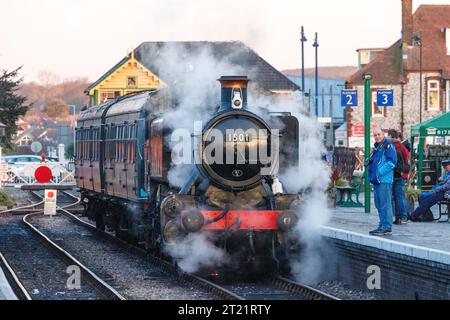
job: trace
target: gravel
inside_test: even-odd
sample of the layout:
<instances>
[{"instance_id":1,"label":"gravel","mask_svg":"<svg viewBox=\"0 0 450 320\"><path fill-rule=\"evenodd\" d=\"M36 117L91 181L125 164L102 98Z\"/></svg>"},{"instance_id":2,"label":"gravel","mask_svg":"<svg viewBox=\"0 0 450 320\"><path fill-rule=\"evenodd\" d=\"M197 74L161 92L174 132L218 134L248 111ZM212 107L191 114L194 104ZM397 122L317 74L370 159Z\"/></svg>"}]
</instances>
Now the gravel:
<instances>
[{"instance_id":1,"label":"gravel","mask_svg":"<svg viewBox=\"0 0 450 320\"><path fill-rule=\"evenodd\" d=\"M28 191L24 191L19 188L9 187L5 187L1 190L6 193L11 196L11 197L16 203L18 207L28 205L30 204L30 199L34 200L30 195Z\"/></svg>"},{"instance_id":2,"label":"gravel","mask_svg":"<svg viewBox=\"0 0 450 320\"><path fill-rule=\"evenodd\" d=\"M62 216L57 216L52 218L42 217L34 219L33 223L38 229L84 264L106 282L113 287L126 298L132 300L211 300L215 298L212 294L200 291L196 288L180 284L174 276L166 274L158 267L151 264L144 259L112 242L108 241L92 231L75 224L67 218Z\"/></svg>"},{"instance_id":3,"label":"gravel","mask_svg":"<svg viewBox=\"0 0 450 320\"><path fill-rule=\"evenodd\" d=\"M66 271L71 264L43 242L21 221L22 217L0 217L0 250L27 290L31 295L34 300L94 300L103 299L103 296L92 286L90 282L82 282L81 289L69 290L66 285L70 275Z\"/></svg>"},{"instance_id":4,"label":"gravel","mask_svg":"<svg viewBox=\"0 0 450 320\"><path fill-rule=\"evenodd\" d=\"M343 300L377 300L379 299L375 293L366 291L352 289L351 287L341 282L337 281L326 281L313 286L313 287Z\"/></svg>"}]
</instances>

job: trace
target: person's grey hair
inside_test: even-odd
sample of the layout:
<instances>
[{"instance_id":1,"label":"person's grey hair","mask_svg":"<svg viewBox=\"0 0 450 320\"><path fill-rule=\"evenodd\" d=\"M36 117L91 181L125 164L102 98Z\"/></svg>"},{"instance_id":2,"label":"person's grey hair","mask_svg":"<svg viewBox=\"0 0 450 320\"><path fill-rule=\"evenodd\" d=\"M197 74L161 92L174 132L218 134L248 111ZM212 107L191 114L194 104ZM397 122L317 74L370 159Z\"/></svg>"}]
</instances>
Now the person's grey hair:
<instances>
[{"instance_id":1,"label":"person's grey hair","mask_svg":"<svg viewBox=\"0 0 450 320\"><path fill-rule=\"evenodd\" d=\"M382 133L380 134L383 134L383 131L379 128L378 127L374 129L373 132L374 136L376 134Z\"/></svg>"}]
</instances>

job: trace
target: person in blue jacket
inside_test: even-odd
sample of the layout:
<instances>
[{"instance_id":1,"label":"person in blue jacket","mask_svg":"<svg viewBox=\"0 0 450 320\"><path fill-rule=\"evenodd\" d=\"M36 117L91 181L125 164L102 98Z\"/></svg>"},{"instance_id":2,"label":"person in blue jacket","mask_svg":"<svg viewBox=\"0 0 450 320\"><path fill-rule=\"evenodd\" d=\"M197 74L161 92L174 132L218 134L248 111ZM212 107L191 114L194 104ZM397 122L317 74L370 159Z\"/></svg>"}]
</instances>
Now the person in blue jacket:
<instances>
[{"instance_id":1,"label":"person in blue jacket","mask_svg":"<svg viewBox=\"0 0 450 320\"><path fill-rule=\"evenodd\" d=\"M385 137L383 131L377 127L373 133L376 142L374 148L373 153L369 161L369 166L368 171L370 183L374 185L374 191L375 205L378 211L380 223L377 229L370 232L371 235L378 236L385 236L392 235L393 216L392 199L392 190L394 178L394 169L397 164L397 155L396 150L392 143Z\"/></svg>"},{"instance_id":2,"label":"person in blue jacket","mask_svg":"<svg viewBox=\"0 0 450 320\"><path fill-rule=\"evenodd\" d=\"M450 200L450 160L442 161L442 165L445 171L444 175L440 178L438 182L431 191L422 194L419 199L419 206L414 212L411 216L411 220L415 222L434 221L433 215L430 208L437 204L437 203L446 199Z\"/></svg>"}]
</instances>

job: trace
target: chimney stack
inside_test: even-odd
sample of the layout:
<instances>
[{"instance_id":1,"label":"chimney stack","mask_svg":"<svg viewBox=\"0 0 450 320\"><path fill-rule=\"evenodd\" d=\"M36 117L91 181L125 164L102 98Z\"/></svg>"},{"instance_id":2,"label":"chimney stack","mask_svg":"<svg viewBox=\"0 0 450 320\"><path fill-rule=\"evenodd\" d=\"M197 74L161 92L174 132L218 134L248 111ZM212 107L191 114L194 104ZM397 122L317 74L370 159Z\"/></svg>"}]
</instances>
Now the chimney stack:
<instances>
[{"instance_id":1,"label":"chimney stack","mask_svg":"<svg viewBox=\"0 0 450 320\"><path fill-rule=\"evenodd\" d=\"M412 39L414 35L413 24L413 0L402 0L402 41L405 46L408 46L412 44Z\"/></svg>"},{"instance_id":2,"label":"chimney stack","mask_svg":"<svg viewBox=\"0 0 450 320\"><path fill-rule=\"evenodd\" d=\"M239 110L247 108L247 90L248 84L250 80L247 76L223 76L218 80L221 84L221 107L219 111L232 110Z\"/></svg>"}]
</instances>

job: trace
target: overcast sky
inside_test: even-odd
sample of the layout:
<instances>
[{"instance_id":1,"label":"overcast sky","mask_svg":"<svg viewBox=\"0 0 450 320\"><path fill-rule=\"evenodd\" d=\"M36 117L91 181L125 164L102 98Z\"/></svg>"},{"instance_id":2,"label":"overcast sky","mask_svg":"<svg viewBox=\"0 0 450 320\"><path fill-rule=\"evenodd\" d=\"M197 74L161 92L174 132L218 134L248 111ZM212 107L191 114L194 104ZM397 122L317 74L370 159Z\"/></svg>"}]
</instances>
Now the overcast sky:
<instances>
[{"instance_id":1,"label":"overcast sky","mask_svg":"<svg viewBox=\"0 0 450 320\"><path fill-rule=\"evenodd\" d=\"M25 81L35 80L39 70L50 70L64 77L85 76L93 81L120 60L130 48L137 46L144 41L195 40L242 40L279 69L298 68L300 64L300 50L299 33L301 24L305 26L309 41L307 45L307 66L313 66L314 60L312 42L314 31L319 32L320 54L320 65L356 65L357 59L355 49L363 47L382 47L390 45L400 37L401 27L401 0L241 0L235 1L207 0L10 0L0 0L0 68L10 69L24 64ZM414 7L424 4L450 4L450 0L414 0Z\"/></svg>"}]
</instances>

